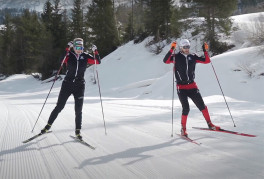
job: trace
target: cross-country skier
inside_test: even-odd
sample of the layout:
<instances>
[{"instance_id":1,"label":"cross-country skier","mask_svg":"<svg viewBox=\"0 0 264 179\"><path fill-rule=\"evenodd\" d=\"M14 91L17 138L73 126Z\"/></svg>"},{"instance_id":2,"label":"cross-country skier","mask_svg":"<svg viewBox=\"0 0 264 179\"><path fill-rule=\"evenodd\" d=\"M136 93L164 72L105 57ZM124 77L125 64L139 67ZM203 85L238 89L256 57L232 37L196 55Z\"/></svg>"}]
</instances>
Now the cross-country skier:
<instances>
[{"instance_id":1,"label":"cross-country skier","mask_svg":"<svg viewBox=\"0 0 264 179\"><path fill-rule=\"evenodd\" d=\"M174 67L177 86L177 93L180 101L182 105L182 112L181 123L182 127L181 131L181 135L185 136L189 135L186 130L187 117L190 110L188 99L189 96L202 113L207 123L209 128L214 130L218 130L221 128L218 126L216 126L211 122L207 107L205 105L196 83L194 82L195 74L195 69L196 63L202 63L206 64L211 62L207 52L208 46L205 42L202 47L204 52L204 57L199 57L195 54L190 54L190 42L186 39L182 39L180 42L180 52L174 54L173 52L176 47L176 42L172 42L170 51L166 55L163 60L166 64L174 63Z\"/></svg>"},{"instance_id":2,"label":"cross-country skier","mask_svg":"<svg viewBox=\"0 0 264 179\"><path fill-rule=\"evenodd\" d=\"M82 139L81 133L80 133L82 122L82 110L84 97L85 85L84 74L86 70L87 64L100 64L101 62L100 57L97 50L97 46L93 45L92 50L96 58L89 54L84 52L83 39L79 38L74 38L73 42L69 42L66 51L67 56L64 62L67 67L67 72L61 87L56 107L54 109L51 113L47 124L41 131L41 133L46 133L51 127L58 115L64 107L68 98L71 94L74 96L75 104L75 122L76 128L75 133L77 138Z\"/></svg>"}]
</instances>

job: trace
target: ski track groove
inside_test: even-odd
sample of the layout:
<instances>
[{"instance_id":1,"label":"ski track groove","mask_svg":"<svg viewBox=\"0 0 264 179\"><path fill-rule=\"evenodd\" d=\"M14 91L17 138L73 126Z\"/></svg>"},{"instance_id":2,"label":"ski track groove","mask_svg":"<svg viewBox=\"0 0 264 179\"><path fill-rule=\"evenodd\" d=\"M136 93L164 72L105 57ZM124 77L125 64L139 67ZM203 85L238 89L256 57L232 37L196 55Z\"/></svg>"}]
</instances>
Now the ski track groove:
<instances>
[{"instance_id":1,"label":"ski track groove","mask_svg":"<svg viewBox=\"0 0 264 179\"><path fill-rule=\"evenodd\" d=\"M76 157L73 156L72 152L71 152L64 146L63 146L64 148L71 157L76 163L80 163L77 159L76 161ZM84 171L86 175L87 176L88 176L92 178L98 176L98 174L94 175L96 176L91 176L89 172L85 169ZM45 159L45 154L41 153L41 154L44 159L42 159L46 162L45 163L46 168L48 165L48 161L49 160ZM73 123L66 119L56 119L59 120L63 120L63 123L71 124ZM52 136L56 137L57 140L61 143L63 142L58 138L54 132L53 130L53 133L49 134L49 135L53 134ZM60 161L60 164L57 165L61 167L62 169L64 165L61 163L63 163L58 157L56 161ZM54 157L55 159L56 157L56 151L55 151L52 149L50 149ZM68 118L68 115L59 115L58 118ZM46 141L47 146L49 146L52 144ZM79 145L78 143L74 143L73 145L72 143L72 146ZM36 116L34 115L28 115L27 119L28 118L29 119L29 116ZM63 171L69 171L64 168ZM39 144L38 143L38 148L41 148ZM32 112L27 110L28 114L30 112ZM32 125L31 121L29 120L30 124ZM64 177L68 175L66 174L64 174ZM33 110L32 114L35 113ZM50 169L52 168L48 169L46 170L52 170ZM73 116L74 118L74 114L72 114ZM80 175L76 175L77 177ZM69 107L68 105L67 107ZM83 147L85 147L84 145ZM98 172L100 172L99 170ZM64 117L65 116L67 117ZM70 141L70 138L69 139Z\"/></svg>"},{"instance_id":2,"label":"ski track groove","mask_svg":"<svg viewBox=\"0 0 264 179\"><path fill-rule=\"evenodd\" d=\"M8 176L5 176L9 173L8 170L9 167L7 167L3 164L5 164L5 161L1 161L5 159L3 159L3 154L1 154L3 151L4 147L6 143L6 137L5 137L6 135L5 134L7 133L8 125L8 121L7 123L8 119L9 115L9 110L6 105L3 104L5 103L2 103L3 105L6 109L6 115L5 119L7 119L1 122L5 123L4 122L6 123L5 126L5 127L1 136L1 143L2 141L0 156L1 157L0 160L0 166L3 165L3 167L0 167L0 173L4 174L6 175L2 178L8 178Z\"/></svg>"},{"instance_id":3,"label":"ski track groove","mask_svg":"<svg viewBox=\"0 0 264 179\"><path fill-rule=\"evenodd\" d=\"M68 170L63 163L61 158L59 157L57 153L51 145L51 144L48 139L44 141L46 145L44 146L51 146L49 150L51 152L53 164L54 164L54 162L56 163L56 167L58 167L58 171L60 171L61 177L54 173L53 179L55 177L62 178L60 177L67 178L72 178L69 176L71 176ZM47 155L43 154L42 157L46 159L48 161ZM50 160L49 163L51 162ZM53 136L55 136L54 134ZM54 171L54 168L53 169Z\"/></svg>"},{"instance_id":4,"label":"ski track groove","mask_svg":"<svg viewBox=\"0 0 264 179\"><path fill-rule=\"evenodd\" d=\"M141 153L134 155L133 153L134 152L129 150L133 149L134 151L136 150L140 150L140 148L149 147L147 146L142 146L138 147L137 148L138 144L134 145L133 144L134 139L128 136L125 136L119 133L111 133L113 138L114 135L115 140L119 140L120 142L118 143L124 143L128 144L128 146L127 150L119 152L115 152L118 153L122 153L120 154L125 156L124 157L116 158L116 163L118 163L122 166L124 167L133 174L133 177L140 178L147 178L151 176L156 176L160 175L154 170L154 168L147 171L145 170L141 161L142 160L148 159L148 155L146 158L142 157L146 154ZM138 133L142 133L145 135L141 135L139 136L145 137L147 136L159 141L159 143L164 141L162 138L155 136L149 134L141 131L136 130L132 127L124 126L123 127L122 131L126 131L126 133L129 129L129 133L133 134L134 135L138 135ZM105 152L103 153L108 153L108 155L114 155L116 154L110 151L105 148L104 147ZM133 164L134 165L126 164L127 162L126 160L127 158L132 161L128 162L128 163L132 162ZM129 154L128 151L130 151L131 152ZM135 131L137 132L135 134L134 130ZM154 156L153 156L151 157L156 157Z\"/></svg>"},{"instance_id":5,"label":"ski track groove","mask_svg":"<svg viewBox=\"0 0 264 179\"><path fill-rule=\"evenodd\" d=\"M63 146L66 144L63 144L62 146L65 151L67 151L67 153L73 160L73 162L74 160L77 165L79 162L76 158L76 155L75 157L71 151L70 153L70 151L67 147ZM55 135L57 134L53 134L53 135L57 140L59 143L63 143L63 141L59 139L60 138ZM83 170L85 173L87 177L91 177L89 173L87 172L89 171ZM74 145L80 144L78 142L76 143L71 144L72 147L73 145L76 149L77 146ZM76 174L78 175L73 177L79 177L81 176L77 173ZM69 136L69 142L71 138ZM89 149L87 148L87 150L91 150ZM86 147L84 146L83 146L84 148Z\"/></svg>"},{"instance_id":6,"label":"ski track groove","mask_svg":"<svg viewBox=\"0 0 264 179\"><path fill-rule=\"evenodd\" d=\"M33 141L36 141L35 144L37 147L38 152L39 152L42 157L44 165L42 166L40 166L38 159L34 157L32 159L32 161L36 160L38 164L33 166L29 165L34 169L32 170L27 170L30 171L27 176L27 178L46 178L45 175L48 172L49 178L55 178L53 177L57 175L52 176L48 171L52 171L52 169L49 165L48 159L46 158L44 153L41 149L41 146L38 141L42 139L40 138L37 138L37 139ZM30 119L31 117L29 116L36 116L34 115L29 115L33 113L32 112L27 110L27 112L21 108L15 107L22 112L29 123L30 126L33 127L33 124ZM46 170L46 172L42 172L44 175L40 175L39 171L40 172L43 171L43 166L45 166ZM46 138L46 136L45 134L42 138ZM26 144L20 144L23 145L28 145ZM34 163L36 162L31 162L31 164ZM29 155L31 156L36 156L34 155ZM32 136L30 135L31 136L26 136L28 137ZM32 152L29 153L32 154ZM33 142L32 140L31 143ZM51 152L53 152L52 150ZM54 154L53 155L54 157ZM25 161L24 162L25 164ZM35 172L36 171L38 172ZM32 173L33 172L35 173ZM38 176L35 176L36 175Z\"/></svg>"},{"instance_id":7,"label":"ski track groove","mask_svg":"<svg viewBox=\"0 0 264 179\"><path fill-rule=\"evenodd\" d=\"M218 148L212 147L207 146L209 145L203 144L202 143L201 147L207 148L211 150L212 151L217 151L217 154L221 154L226 157L229 157L237 159L246 161L248 159L245 159L241 156L236 156L230 153L223 151L216 149ZM130 128L137 131L138 132L140 132L144 134L144 135L148 135L152 137L160 138L160 137L149 134L149 133L142 130L131 127L126 127L129 128ZM237 141L242 142L243 140L238 137L234 136L229 136L233 141ZM214 134L219 137L220 137L221 140L225 139L224 138L219 136L223 136L219 134L220 135ZM213 134L212 134L213 136L215 135ZM249 142L252 143L254 142ZM134 170L133 168L132 171ZM240 140L237 140L238 139ZM257 173L257 170L256 171Z\"/></svg>"},{"instance_id":8,"label":"ski track groove","mask_svg":"<svg viewBox=\"0 0 264 179\"><path fill-rule=\"evenodd\" d=\"M72 144L65 144L65 141L61 139L60 134L51 133L36 139L36 142L29 145L36 145L38 149L26 149L25 151L33 155L27 159L32 164L36 161L42 164L32 165L25 167L18 166L22 161L25 165L25 159L23 159L24 152L16 151L15 155L6 154L7 161L20 159L14 166L13 162L8 162L6 167L0 167L1 176L4 172L4 178L50 178L61 177L65 178L80 177L84 174L88 177L95 178L100 176L101 178L111 175L101 171L100 167L106 167L107 171L109 168L105 164L95 165L86 165L82 168L80 173L75 171L69 174L69 168L64 164L64 160L60 156L60 151L66 151L63 156L77 164L83 163L74 156L70 148L76 148L75 152L81 156L85 156L84 161L89 160L83 151L91 151L77 142ZM114 152L104 144L97 144L98 153L93 151L92 159L97 158L102 160L104 159L106 163L110 163L110 166L117 169L123 177L147 178L153 176L162 176L158 173L161 169L156 171L154 166L150 167L145 171L144 164L150 162L148 156L149 154L154 161L158 159L171 164L169 160L165 159L161 156L152 155L152 151L159 150L161 148L155 148L155 145L166 142L166 138L162 137L164 135L155 134L153 126L147 126L146 130L139 124L129 124L134 120L129 117L131 113L130 109L135 105L127 105L124 111L118 114L117 118L120 119L120 114L128 116L128 125L121 126L121 129L111 132L111 138L121 144L128 145L121 151ZM198 136L211 136L215 137L198 147L188 142L177 142L172 146L166 146L162 148L162 152L173 153L174 148L176 152L194 149L200 152L202 148L207 149L208 153L202 154L205 156L212 155L215 157L229 158L246 163L249 158L245 158L240 155L235 155L231 152L227 152L227 149L221 150L214 146L214 140L224 141L226 137L231 142L245 143L244 138L227 134L220 134L212 132L209 134L192 129L191 132L197 131ZM16 105L12 106L12 114L16 117L10 117L10 106L6 104L6 127L3 133L5 138L1 137L2 144L1 149L8 148L8 141L13 141L13 138L22 132L16 133L16 130L11 130L10 136L8 134L10 125L18 129L25 126L25 121L21 118L26 117L29 125L32 126L33 117L37 112L32 108L21 107ZM100 110L87 115L86 113L85 117L89 117L93 119L88 121L82 121L87 125L98 121L102 117L98 117ZM136 137L151 138L150 143L143 144L138 141L135 145L133 135ZM68 119L56 119L62 121L64 127L70 123L68 113L59 117ZM251 172L255 173L259 172L258 168L262 164L259 162L251 162L250 165L257 166ZM133 109L134 113L140 113L150 107L140 108ZM107 157L114 154L119 154L117 157L107 162ZM153 147L154 149L145 150L137 152L138 148ZM192 167L192 172L199 173L199 167ZM245 142L259 146L261 144L248 140ZM188 166L191 161L187 159L181 164ZM40 153L42 162L38 161L38 156L33 152ZM163 131L168 129L163 125L158 129ZM17 172L9 177L13 173L12 168L16 168ZM93 106L89 106L89 111L94 111ZM115 105L108 105L110 109L115 108ZM56 173L53 167L57 168L60 173ZM119 123L120 120L113 120L114 123ZM0 158L0 164L5 163ZM115 119L117 115L113 115L113 119ZM254 175L261 177L261 174ZM72 105L67 107L72 109ZM120 125L113 126L119 128ZM20 113L24 114L18 117ZM173 140L179 140L174 137ZM204 170L202 173L207 174ZM42 170L42 174L38 172ZM158 121L158 118L153 121ZM68 133L63 131L63 134ZM56 137L56 140L51 139ZM7 121L9 117L11 120ZM58 142L60 144L53 144ZM117 144L114 142L113 146ZM149 115L147 112L145 115ZM179 127L180 125L175 124ZM80 147L74 146L79 145ZM130 173L124 172L129 171ZM26 146L27 144L22 144Z\"/></svg>"},{"instance_id":9,"label":"ski track groove","mask_svg":"<svg viewBox=\"0 0 264 179\"><path fill-rule=\"evenodd\" d=\"M145 175L142 174L138 172L136 168L133 166L124 166L125 161L122 157L114 159L113 159L115 162L114 166L115 165L119 167L119 170L127 170L131 172L131 174L126 174L128 176L120 176L120 178L127 177L131 178L132 176L130 175L133 174L133 178L137 178L142 177L140 178L145 178ZM102 156L97 157L99 158L106 157L107 159L107 156L115 155L115 153L107 148L102 145L99 145L102 149L104 151L104 155ZM114 134L116 136L114 137L117 141L117 139L122 139L122 142L120 143L124 143L131 144L131 142L129 142L121 137L119 137L123 135L118 135ZM105 177L105 174L101 176L104 177ZM114 161L109 161L109 163L112 162ZM125 152L124 151L122 152L121 150L121 153ZM116 152L116 153L120 153L120 152ZM112 134L114 133L110 133ZM113 165L112 163L111 165Z\"/></svg>"},{"instance_id":10,"label":"ski track groove","mask_svg":"<svg viewBox=\"0 0 264 179\"><path fill-rule=\"evenodd\" d=\"M126 166L125 169L129 171L130 171L131 174L138 178L146 177L149 176L153 176L153 172L154 171L147 171L141 172L140 169L141 169L140 164L142 162L136 162L138 163L131 165L133 166ZM131 131L136 131L130 133L135 133L135 135L138 135L140 133L144 135L142 136L147 136L158 139L159 140L164 140L163 138L149 132L150 131L145 131L135 126L124 126L124 129L121 130L127 129ZM223 151L217 150L215 148L202 144L204 148L210 148L210 150L214 150L218 152L218 154L220 153L225 156L232 157L236 158L231 154ZM130 143L132 142L127 142L130 140L126 140L125 141L124 136L120 137L122 135L116 135L115 133L115 139L118 139L122 141L122 143L132 144ZM106 149L104 146L100 145L99 145L104 151L110 155L111 155L112 152L111 151ZM123 162L124 161L121 157L120 159L118 158L116 162L117 163L119 163L119 165L124 165ZM73 158L74 158L76 163L78 163L78 162L73 155L69 152L71 156ZM55 135L54 136L59 140L57 141L63 142ZM69 120L65 120L64 118L65 122L70 123ZM232 136L230 138L234 139L236 137ZM215 134L216 135L219 137L222 135L218 134L220 135ZM97 172L96 171L95 176L98 176ZM92 118L93 120L97 120L93 117ZM141 112L141 109L139 109L139 112ZM64 147L64 148L68 151L66 147ZM53 152L54 154L55 156L56 152ZM242 158L240 157L236 157L240 159ZM87 175L86 169L85 171L86 175ZM154 175L155 176L157 176L157 174ZM106 175L102 175L102 177L104 176ZM133 155L132 158L130 159L133 159ZM143 172L144 174L144 175L142 174Z\"/></svg>"},{"instance_id":11,"label":"ski track groove","mask_svg":"<svg viewBox=\"0 0 264 179\"><path fill-rule=\"evenodd\" d=\"M27 168L30 167L31 169L32 170L27 169L28 173L25 174L26 178L33 178L31 179L38 178L46 178L46 174L50 175L49 176L50 179L51 177L51 176L49 172L48 172L50 169L48 165L47 161L43 160L44 165L41 163L40 162L36 156L39 156L34 154L35 151L41 155L42 155L43 151L38 149L40 148L39 142L35 141L40 139L36 139L36 140L30 142L36 145L38 147L34 150L29 150L29 154L23 154L25 155L29 155L29 157L21 157L26 159L23 160L27 160L29 159L31 160L30 164L36 164L34 165L27 165L26 169ZM23 107L16 107L19 111L23 113L25 118L27 119L28 123L31 127L32 129L33 125L33 124L30 119L32 118L32 115L28 115L32 113L31 112L27 110L24 110ZM24 164L26 164L26 161L23 161ZM21 145L27 145L27 144L22 144L21 142ZM31 137L32 135L25 137ZM32 145L29 142L28 145ZM20 118L23 118L21 115ZM21 119L22 121L24 120L22 119ZM24 128L27 129L27 127ZM33 116L35 116L34 114ZM33 156L35 157L32 157Z\"/></svg>"},{"instance_id":12,"label":"ski track groove","mask_svg":"<svg viewBox=\"0 0 264 179\"><path fill-rule=\"evenodd\" d=\"M44 161L46 167L49 167L50 162L49 161L47 157L47 156L51 155L53 156L52 158L57 164L56 166L61 169L57 171L62 171L63 179L64 177L68 178L72 178L69 176L71 176L68 169L67 169L63 163L62 159L59 157L57 153L54 149L52 145L52 143L50 143L48 138L52 137L52 136L56 138L59 143L62 143L62 141L58 138L54 132L49 134L43 136L43 137L45 136L45 146L52 146L48 149L49 151L46 155L41 149L41 143L40 145L37 141L38 148L40 149L41 155ZM72 153L63 145L60 146L63 147L63 150L66 150L68 155L71 156L72 159L75 160L76 163L78 163ZM52 177L51 175L48 177L53 178L58 176L55 173ZM26 111L29 113L36 113L33 111ZM47 168L48 171L52 171L52 168ZM86 176L89 176L89 172L88 174L85 170ZM77 175L73 177L80 177L80 175ZM36 116L34 115L27 115L30 116ZM68 120L63 120L66 121L68 122ZM35 140L39 140L39 137L38 139ZM49 136L51 137L48 137Z\"/></svg>"}]
</instances>

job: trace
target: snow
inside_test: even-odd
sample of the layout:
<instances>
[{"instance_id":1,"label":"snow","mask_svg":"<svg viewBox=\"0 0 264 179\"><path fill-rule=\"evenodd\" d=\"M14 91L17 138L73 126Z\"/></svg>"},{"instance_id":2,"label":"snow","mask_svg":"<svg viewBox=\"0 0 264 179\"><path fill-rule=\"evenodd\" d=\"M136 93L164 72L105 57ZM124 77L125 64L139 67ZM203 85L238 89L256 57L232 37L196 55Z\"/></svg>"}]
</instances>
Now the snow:
<instances>
[{"instance_id":1,"label":"snow","mask_svg":"<svg viewBox=\"0 0 264 179\"><path fill-rule=\"evenodd\" d=\"M234 16L232 18L235 22L240 23L248 23L258 20L259 16L262 15L263 17L264 13L264 12L259 12L261 13L256 13L246 14Z\"/></svg>"},{"instance_id":2,"label":"snow","mask_svg":"<svg viewBox=\"0 0 264 179\"><path fill-rule=\"evenodd\" d=\"M1 116L0 125L0 178L123 178L246 178L264 178L263 122L264 108L263 85L264 77L258 74L262 72L263 67L256 65L264 59L258 52L258 47L235 49L217 56L211 59L237 127L234 127L212 68L211 64L198 64L196 70L196 81L209 111L213 122L225 129L258 135L254 138L221 133L196 130L191 127L206 127L205 121L201 113L190 100L191 110L188 118L187 129L190 137L203 144L199 146L181 139L176 135L180 130L181 105L175 93L174 110L173 137L171 137L172 129L171 113L172 93L172 66L163 63L163 58L171 46L166 46L161 54L155 55L149 52L145 46L147 40L139 44L128 43L122 46L102 60L102 64L97 66L100 82L106 124L107 136L104 131L101 107L98 91L98 86L93 84L93 67L88 68L86 72L86 88L83 111L83 126L82 133L85 140L96 147L94 151L83 145L74 141L68 136L74 134L74 98L70 97L65 107L52 126L52 133L40 137L26 144L20 142L38 133L45 125L51 112L55 106L62 81L56 82L33 133L31 132L52 83L43 83L29 75L17 74L0 81L0 112ZM249 60L255 72L251 78L243 71L233 71L238 69L238 64Z\"/></svg>"}]
</instances>

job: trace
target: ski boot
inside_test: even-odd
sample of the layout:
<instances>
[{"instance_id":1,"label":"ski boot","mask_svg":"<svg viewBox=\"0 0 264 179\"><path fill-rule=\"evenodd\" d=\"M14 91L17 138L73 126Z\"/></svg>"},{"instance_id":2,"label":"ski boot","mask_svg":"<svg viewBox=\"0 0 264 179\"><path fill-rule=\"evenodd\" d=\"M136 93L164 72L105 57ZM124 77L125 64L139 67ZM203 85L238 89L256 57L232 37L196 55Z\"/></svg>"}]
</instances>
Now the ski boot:
<instances>
[{"instance_id":1,"label":"ski boot","mask_svg":"<svg viewBox=\"0 0 264 179\"><path fill-rule=\"evenodd\" d=\"M182 128L181 131L181 135L187 137L188 137L188 132L187 134L186 128Z\"/></svg>"},{"instance_id":2,"label":"ski boot","mask_svg":"<svg viewBox=\"0 0 264 179\"><path fill-rule=\"evenodd\" d=\"M49 125L48 123L41 131L42 134L49 132L48 131L51 127L50 123Z\"/></svg>"},{"instance_id":3,"label":"ski boot","mask_svg":"<svg viewBox=\"0 0 264 179\"><path fill-rule=\"evenodd\" d=\"M75 132L76 138L79 138L77 139L82 140L82 135L81 137L80 129L76 129Z\"/></svg>"},{"instance_id":4,"label":"ski boot","mask_svg":"<svg viewBox=\"0 0 264 179\"><path fill-rule=\"evenodd\" d=\"M213 122L208 122L207 124L208 124L209 129L214 130L219 130L221 128L219 126L215 126L215 125L211 123Z\"/></svg>"}]
</instances>

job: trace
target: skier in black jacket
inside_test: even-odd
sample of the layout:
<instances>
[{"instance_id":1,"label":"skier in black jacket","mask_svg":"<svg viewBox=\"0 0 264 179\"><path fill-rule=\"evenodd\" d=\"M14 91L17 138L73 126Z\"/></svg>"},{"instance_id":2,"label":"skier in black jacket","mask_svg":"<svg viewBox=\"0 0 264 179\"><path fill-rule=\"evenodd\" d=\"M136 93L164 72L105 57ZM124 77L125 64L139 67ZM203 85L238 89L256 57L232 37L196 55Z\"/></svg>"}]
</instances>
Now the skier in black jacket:
<instances>
[{"instance_id":1,"label":"skier in black jacket","mask_svg":"<svg viewBox=\"0 0 264 179\"><path fill-rule=\"evenodd\" d=\"M41 131L41 133L46 133L51 127L58 115L64 107L70 95L73 94L75 102L75 122L76 128L75 133L77 138L82 139L80 132L82 123L82 111L84 95L85 87L84 73L85 73L87 67L87 63L92 64L100 64L101 62L100 57L97 50L97 48L94 44L92 48L95 58L91 55L87 53L83 52L84 48L83 43L83 39L79 38L75 38L73 42L68 42L68 48L66 48L66 57L64 62L67 66L67 70L66 75L62 84L58 99L57 104L53 111L51 113L47 124Z\"/></svg>"},{"instance_id":2,"label":"skier in black jacket","mask_svg":"<svg viewBox=\"0 0 264 179\"><path fill-rule=\"evenodd\" d=\"M186 39L182 39L180 42L180 50L177 54L173 54L173 52L176 47L176 42L172 43L170 51L166 55L163 60L166 64L174 63L174 67L177 86L177 93L183 109L182 110L181 125L182 123L181 135L188 136L186 129L187 117L190 110L189 105L188 98L189 96L202 113L210 129L218 130L221 128L218 126L216 126L211 122L207 107L205 105L196 83L194 82L195 74L195 69L196 63L210 63L210 59L207 51L209 46L205 43L203 46L203 49L205 57L199 57L195 54L190 54L189 50L190 48L190 42Z\"/></svg>"}]
</instances>

